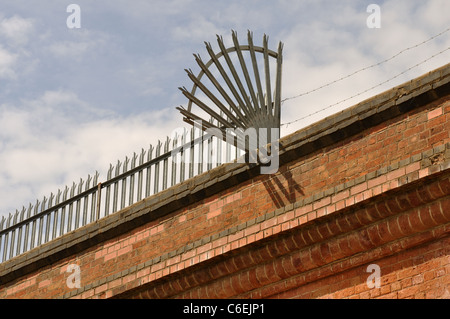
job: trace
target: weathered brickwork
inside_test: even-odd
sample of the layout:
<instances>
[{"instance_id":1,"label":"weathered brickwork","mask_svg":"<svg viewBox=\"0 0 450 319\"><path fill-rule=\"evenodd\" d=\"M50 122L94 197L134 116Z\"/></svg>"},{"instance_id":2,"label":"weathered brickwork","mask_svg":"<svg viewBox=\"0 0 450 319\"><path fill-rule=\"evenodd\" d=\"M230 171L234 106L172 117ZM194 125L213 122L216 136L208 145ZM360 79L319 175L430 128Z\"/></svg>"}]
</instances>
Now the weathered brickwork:
<instances>
[{"instance_id":1,"label":"weathered brickwork","mask_svg":"<svg viewBox=\"0 0 450 319\"><path fill-rule=\"evenodd\" d=\"M98 222L84 227L0 265L0 298L328 298L450 298L450 257L449 253L450 213L450 65L426 75L355 106L281 139L280 170L274 175L258 175L258 167L245 164L224 165L140 202ZM365 270L369 264L377 264L381 270L381 288L369 288L366 281L370 274ZM65 271L70 264L79 265L81 272L81 288L69 288L66 281L70 273Z\"/></svg>"}]
</instances>

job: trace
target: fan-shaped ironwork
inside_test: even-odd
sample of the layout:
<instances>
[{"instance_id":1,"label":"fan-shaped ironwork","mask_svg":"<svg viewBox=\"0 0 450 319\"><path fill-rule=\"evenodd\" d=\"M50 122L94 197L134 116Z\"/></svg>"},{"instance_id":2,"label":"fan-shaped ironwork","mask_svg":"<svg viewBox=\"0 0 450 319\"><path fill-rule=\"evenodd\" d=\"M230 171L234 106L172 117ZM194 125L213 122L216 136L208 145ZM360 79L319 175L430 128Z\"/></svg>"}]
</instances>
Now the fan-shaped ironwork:
<instances>
[{"instance_id":1,"label":"fan-shaped ironwork","mask_svg":"<svg viewBox=\"0 0 450 319\"><path fill-rule=\"evenodd\" d=\"M183 116L184 121L191 124L200 123L203 130L210 128L215 128L222 131L229 128L245 130L249 128L261 129L266 128L280 128L281 87L282 57L283 43L279 43L277 52L268 49L268 37L264 34L262 46L254 46L252 33L248 31L248 45L239 45L236 31L232 31L232 38L234 46L226 49L221 35L216 37L220 49L219 53L214 52L210 43L205 42L206 47L210 60L205 64L198 54L194 54L195 59L201 70L197 76L190 70L186 70L188 76L194 84L192 90L188 91L185 87L179 88L189 101L187 107L177 107ZM273 72L273 65L271 61L276 63L275 75L271 77L271 66ZM210 115L209 119L203 118L201 113ZM196 96L197 88L204 94ZM209 81L202 77L205 75ZM198 106L200 110L193 109Z\"/></svg>"}]
</instances>

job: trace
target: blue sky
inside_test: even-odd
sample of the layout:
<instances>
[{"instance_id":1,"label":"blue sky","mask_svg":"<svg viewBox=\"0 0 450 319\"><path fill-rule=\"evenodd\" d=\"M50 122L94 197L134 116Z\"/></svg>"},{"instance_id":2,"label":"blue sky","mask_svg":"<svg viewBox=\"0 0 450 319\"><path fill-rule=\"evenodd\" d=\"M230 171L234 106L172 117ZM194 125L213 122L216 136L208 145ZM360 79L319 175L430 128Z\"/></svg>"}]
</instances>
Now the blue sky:
<instances>
[{"instance_id":1,"label":"blue sky","mask_svg":"<svg viewBox=\"0 0 450 319\"><path fill-rule=\"evenodd\" d=\"M326 1L288 0L201 1L197 0L159 1L108 1L4 0L0 5L0 215L5 215L53 192L98 170L102 181L110 164L166 137L175 129L186 125L175 107L188 103L177 87L192 86L183 69L190 68L198 72L192 53L207 57L204 41L211 42L216 49L216 34L223 35L226 44L231 44L231 30L236 30L243 44L246 40L247 29L253 31L255 45L261 45L263 33L269 35L269 47L275 50L279 41L284 42L283 61L283 98L294 97L390 57L449 28L450 5L447 0ZM281 129L283 136L392 87L450 62L450 51L446 51L389 82L352 99L348 98L391 78L450 46L450 31L383 64L311 93L285 102L282 108L282 123L303 117L342 100L346 101ZM81 9L81 28L68 29L66 20L69 15L65 8L72 3L78 4ZM370 14L365 9L372 3L380 6L381 28L368 28L366 21Z\"/></svg>"}]
</instances>

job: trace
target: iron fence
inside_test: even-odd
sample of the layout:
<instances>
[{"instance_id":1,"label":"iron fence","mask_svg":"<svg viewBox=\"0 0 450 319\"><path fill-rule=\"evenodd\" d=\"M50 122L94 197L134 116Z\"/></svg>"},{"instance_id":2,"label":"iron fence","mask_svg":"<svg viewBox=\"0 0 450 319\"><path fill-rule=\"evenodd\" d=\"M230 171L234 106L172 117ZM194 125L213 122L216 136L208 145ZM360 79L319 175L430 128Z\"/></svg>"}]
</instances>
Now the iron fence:
<instances>
[{"instance_id":1,"label":"iron fence","mask_svg":"<svg viewBox=\"0 0 450 319\"><path fill-rule=\"evenodd\" d=\"M195 126L189 129L184 129L181 133L158 144L126 158L123 162L119 161L114 165L110 164L105 182L99 182L99 173L97 172L92 176L88 175L86 180L81 179L78 183L73 183L71 187L66 186L63 190L44 198L42 201L37 200L35 204L31 204L0 220L0 263L10 259L67 233L107 216L133 204L146 197L150 196L222 164L236 159L244 153L235 145L228 143L214 135L207 134Z\"/></svg>"}]
</instances>

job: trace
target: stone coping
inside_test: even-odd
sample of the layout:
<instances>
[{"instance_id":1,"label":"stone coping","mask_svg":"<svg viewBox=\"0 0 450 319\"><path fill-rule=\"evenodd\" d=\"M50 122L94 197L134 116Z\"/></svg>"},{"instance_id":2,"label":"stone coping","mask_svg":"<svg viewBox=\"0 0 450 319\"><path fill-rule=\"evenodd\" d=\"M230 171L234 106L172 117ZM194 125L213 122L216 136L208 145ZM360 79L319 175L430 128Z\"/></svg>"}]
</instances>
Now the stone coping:
<instances>
[{"instance_id":1,"label":"stone coping","mask_svg":"<svg viewBox=\"0 0 450 319\"><path fill-rule=\"evenodd\" d=\"M196 265L202 261L222 255L230 250L242 248L254 242L239 243L245 235L255 234L255 238L265 239L283 231L295 230L299 226L305 227L315 222L317 218L334 213L344 213L350 209L355 210L359 207L364 206L367 201L382 201L387 192L403 194L418 186L447 177L450 171L450 142L423 152L389 166L384 167L347 182L317 193L290 204L214 234L205 236L185 245L109 276L98 280L65 294L61 298L71 298L117 280L122 277L134 275L138 279L140 270L151 269L153 265L158 270L153 273L154 280L158 280L163 274L162 269L167 269L177 263L181 266L167 271L168 275L185 269L185 263ZM384 192L373 191L368 195L362 196L364 191L354 192L355 187L371 182L384 187ZM433 164L426 160L438 154L444 154L443 163ZM384 176L389 173L392 177L381 183L377 181L379 176ZM319 203L325 198L329 198L326 205L310 205L314 202ZM336 203L343 201L347 202L341 207L336 209ZM408 183L402 184L401 179L408 176ZM402 170L405 175L399 176L395 173ZM221 253L215 255L212 251L221 250ZM208 255L204 259L201 255ZM332 211L328 209L334 207ZM183 257L188 255L193 257Z\"/></svg>"},{"instance_id":2,"label":"stone coping","mask_svg":"<svg viewBox=\"0 0 450 319\"><path fill-rule=\"evenodd\" d=\"M73 231L0 264L0 285L8 282L40 268L77 253L102 242L120 235L141 225L166 215L176 210L187 206L221 191L259 175L260 166L256 164L236 163L225 164L174 186L164 191L144 199L135 204L95 222ZM366 100L280 139L279 165L282 165L361 132L369 128L431 102L450 93L450 63L442 67Z\"/></svg>"}]
</instances>

